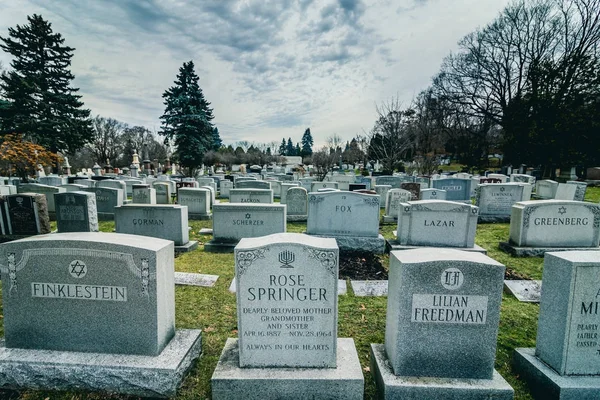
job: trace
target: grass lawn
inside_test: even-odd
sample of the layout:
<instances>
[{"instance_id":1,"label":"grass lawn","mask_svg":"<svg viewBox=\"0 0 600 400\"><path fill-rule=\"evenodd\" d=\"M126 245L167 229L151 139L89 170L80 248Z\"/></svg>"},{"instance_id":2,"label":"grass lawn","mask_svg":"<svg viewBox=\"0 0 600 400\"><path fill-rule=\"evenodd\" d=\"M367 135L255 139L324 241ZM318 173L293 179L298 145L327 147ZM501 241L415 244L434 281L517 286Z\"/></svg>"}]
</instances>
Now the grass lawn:
<instances>
[{"instance_id":1,"label":"grass lawn","mask_svg":"<svg viewBox=\"0 0 600 400\"><path fill-rule=\"evenodd\" d=\"M200 328L203 332L203 353L201 359L187 376L178 392L177 399L210 399L210 379L227 337L237 337L236 305L235 296L229 292L228 288L234 275L234 259L232 254L221 254L205 253L202 244L212 238L196 234L200 229L212 227L212 221L189 221L192 228L191 240L197 240L201 243L198 249L175 259L175 271L220 275L214 288L176 286L176 328ZM384 342L386 303L388 298L355 297L348 283L348 294L339 298L339 337L354 337L365 377L365 399L375 398L375 386L369 370L369 344ZM503 295L497 350L496 368L515 390L515 400L531 399L528 389L515 375L511 369L512 352L515 347L534 347L539 308L537 304L521 303L511 296ZM509 224L480 224L477 230L476 243L488 250L488 255L525 277L532 279L542 279L543 258L517 258L509 256L498 249L498 242L508 239ZM0 392L0 398L42 399L104 399L107 395L74 392L64 393L27 391L21 393ZM600 188L589 188L585 200L597 202L600 198ZM305 223L288 223L288 232L301 232L305 230ZM394 225L386 224L381 227L381 233L387 238L393 238ZM114 229L114 222L101 222L101 231L110 232ZM382 256L384 265L388 266L388 256ZM3 335L3 327L0 323L0 335ZM127 398L123 396L112 396L116 399Z\"/></svg>"}]
</instances>

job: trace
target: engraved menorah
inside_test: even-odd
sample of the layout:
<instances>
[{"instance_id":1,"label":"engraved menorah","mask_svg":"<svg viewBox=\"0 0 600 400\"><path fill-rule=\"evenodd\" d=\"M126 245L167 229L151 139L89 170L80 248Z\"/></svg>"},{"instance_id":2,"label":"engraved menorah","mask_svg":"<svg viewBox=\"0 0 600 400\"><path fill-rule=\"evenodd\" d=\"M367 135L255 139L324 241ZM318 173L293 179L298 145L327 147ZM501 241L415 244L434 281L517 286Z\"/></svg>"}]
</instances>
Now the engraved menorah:
<instances>
[{"instance_id":1,"label":"engraved menorah","mask_svg":"<svg viewBox=\"0 0 600 400\"><path fill-rule=\"evenodd\" d=\"M290 265L295 261L295 254L288 250L286 250L279 253L279 261L282 263L281 268L292 268L294 267Z\"/></svg>"}]
</instances>

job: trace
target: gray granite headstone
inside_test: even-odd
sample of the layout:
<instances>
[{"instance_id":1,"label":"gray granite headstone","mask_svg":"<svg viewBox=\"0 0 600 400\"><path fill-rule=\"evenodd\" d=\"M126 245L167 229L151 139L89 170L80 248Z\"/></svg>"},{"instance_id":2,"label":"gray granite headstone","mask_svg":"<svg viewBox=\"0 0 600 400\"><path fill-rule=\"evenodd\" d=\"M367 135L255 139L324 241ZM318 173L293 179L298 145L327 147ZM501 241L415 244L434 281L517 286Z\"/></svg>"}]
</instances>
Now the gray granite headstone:
<instances>
[{"instance_id":1,"label":"gray granite headstone","mask_svg":"<svg viewBox=\"0 0 600 400\"><path fill-rule=\"evenodd\" d=\"M46 198L43 194L29 193L16 194L5 196L5 202L4 204L8 227L8 233L12 235L33 235L50 233L50 225L47 207Z\"/></svg>"},{"instance_id":2,"label":"gray granite headstone","mask_svg":"<svg viewBox=\"0 0 600 400\"><path fill-rule=\"evenodd\" d=\"M439 249L432 253L428 248L390 252L389 288L386 320L385 349L394 374L402 376L486 379L492 379L494 367L503 281L505 266L482 254L449 249Z\"/></svg>"},{"instance_id":3,"label":"gray granite headstone","mask_svg":"<svg viewBox=\"0 0 600 400\"><path fill-rule=\"evenodd\" d=\"M188 215L190 219L209 219L210 215L210 200L211 194L209 189L203 188L180 188L178 195L178 204L188 207Z\"/></svg>"},{"instance_id":4,"label":"gray granite headstone","mask_svg":"<svg viewBox=\"0 0 600 400\"><path fill-rule=\"evenodd\" d=\"M544 200L540 201L527 201L516 203L512 208L510 228L510 244L523 247L598 247L600 238L600 205L586 202L551 200Z\"/></svg>"},{"instance_id":5,"label":"gray granite headstone","mask_svg":"<svg viewBox=\"0 0 600 400\"><path fill-rule=\"evenodd\" d=\"M322 367L336 368L337 321L338 258L338 249L334 239L313 238L302 234L289 233L249 239L242 239L235 249L239 347L240 367Z\"/></svg>"},{"instance_id":6,"label":"gray granite headstone","mask_svg":"<svg viewBox=\"0 0 600 400\"><path fill-rule=\"evenodd\" d=\"M551 180L540 180L536 182L536 194L538 198L545 199L554 199L558 186L558 182Z\"/></svg>"},{"instance_id":7,"label":"gray granite headstone","mask_svg":"<svg viewBox=\"0 0 600 400\"><path fill-rule=\"evenodd\" d=\"M243 238L250 238L285 232L286 228L286 206L278 204L218 204L213 207L213 237L215 241L228 242L236 242Z\"/></svg>"},{"instance_id":8,"label":"gray granite headstone","mask_svg":"<svg viewBox=\"0 0 600 400\"><path fill-rule=\"evenodd\" d=\"M404 182L404 179L400 177L396 176L377 176L375 185L388 185L392 186L392 188L400 189L401 187L401 183Z\"/></svg>"},{"instance_id":9,"label":"gray granite headstone","mask_svg":"<svg viewBox=\"0 0 600 400\"><path fill-rule=\"evenodd\" d=\"M476 206L455 202L439 200L425 200L413 202L403 203L399 212L397 235L399 244L404 245L444 247L459 247L470 248L474 247L474 241L477 224L478 210Z\"/></svg>"},{"instance_id":10,"label":"gray granite headstone","mask_svg":"<svg viewBox=\"0 0 600 400\"><path fill-rule=\"evenodd\" d=\"M438 179L432 181L432 188L441 189L446 191L446 200L453 201L466 201L470 200L470 197L472 181L469 179L449 178L447 179Z\"/></svg>"},{"instance_id":11,"label":"gray granite headstone","mask_svg":"<svg viewBox=\"0 0 600 400\"><path fill-rule=\"evenodd\" d=\"M60 187L64 188L66 192L81 191L86 190L84 189L88 186L76 184L63 184L65 185L61 185Z\"/></svg>"},{"instance_id":12,"label":"gray granite headstone","mask_svg":"<svg viewBox=\"0 0 600 400\"><path fill-rule=\"evenodd\" d=\"M46 197L48 212L51 219L54 219L56 209L54 201L54 193L59 193L67 191L63 188L39 184L29 183L27 184L23 184L18 186L18 193L37 193L44 194Z\"/></svg>"},{"instance_id":13,"label":"gray granite headstone","mask_svg":"<svg viewBox=\"0 0 600 400\"><path fill-rule=\"evenodd\" d=\"M174 272L174 283L177 285L184 285L206 287L213 287L215 284L219 276L217 275L211 275L194 273Z\"/></svg>"},{"instance_id":14,"label":"gray granite headstone","mask_svg":"<svg viewBox=\"0 0 600 400\"><path fill-rule=\"evenodd\" d=\"M362 297L374 297L387 296L388 292L388 280L376 281L364 281L352 280L351 285L355 296Z\"/></svg>"},{"instance_id":15,"label":"gray granite headstone","mask_svg":"<svg viewBox=\"0 0 600 400\"><path fill-rule=\"evenodd\" d=\"M514 355L514 368L520 378L528 382L532 394L539 399L597 399L600 393L600 364L598 360L600 352L600 316L599 312L600 280L600 262L597 251L569 251L567 252L550 252L545 254L542 279L543 285L541 294L536 344L536 348L516 348Z\"/></svg>"},{"instance_id":16,"label":"gray granite headstone","mask_svg":"<svg viewBox=\"0 0 600 400\"><path fill-rule=\"evenodd\" d=\"M573 200L578 201L584 201L587 187L587 183L586 182L574 181L567 181L566 184L572 185L576 185L577 189L576 188L575 194Z\"/></svg>"},{"instance_id":17,"label":"gray granite headstone","mask_svg":"<svg viewBox=\"0 0 600 400\"><path fill-rule=\"evenodd\" d=\"M98 214L98 218L101 220L110 220L114 219L115 207L123 206L123 193L122 189L111 188L107 187L97 187L95 188L85 188L86 192L94 193L96 197L96 206Z\"/></svg>"},{"instance_id":18,"label":"gray granite headstone","mask_svg":"<svg viewBox=\"0 0 600 400\"><path fill-rule=\"evenodd\" d=\"M281 186L280 200L280 204L286 204L287 202L287 196L289 188L297 187L300 185L297 183L282 183Z\"/></svg>"},{"instance_id":19,"label":"gray granite headstone","mask_svg":"<svg viewBox=\"0 0 600 400\"><path fill-rule=\"evenodd\" d=\"M65 233L33 237L7 243L0 247L0 269L2 276L5 342L7 348L40 349L85 352L134 354L155 356L159 354L175 333L173 266L173 245L170 241L107 233Z\"/></svg>"},{"instance_id":20,"label":"gray granite headstone","mask_svg":"<svg viewBox=\"0 0 600 400\"><path fill-rule=\"evenodd\" d=\"M81 191L75 192L58 193L54 194L56 207L57 229L59 233L68 232L98 232L99 228L98 223L98 218L96 206L96 197L94 193Z\"/></svg>"},{"instance_id":21,"label":"gray granite headstone","mask_svg":"<svg viewBox=\"0 0 600 400\"><path fill-rule=\"evenodd\" d=\"M375 185L374 189L376 193L380 196L380 208L385 208L386 206L387 195L390 190L392 189L392 185Z\"/></svg>"},{"instance_id":22,"label":"gray granite headstone","mask_svg":"<svg viewBox=\"0 0 600 400\"><path fill-rule=\"evenodd\" d=\"M127 186L125 182L121 180L115 180L109 179L111 180L103 180L98 182L96 186L98 188L107 188L120 189L122 190L123 202L127 202Z\"/></svg>"},{"instance_id":23,"label":"gray granite headstone","mask_svg":"<svg viewBox=\"0 0 600 400\"><path fill-rule=\"evenodd\" d=\"M171 204L171 185L167 182L163 182L157 181L152 184L155 191L156 200L156 204Z\"/></svg>"},{"instance_id":24,"label":"gray granite headstone","mask_svg":"<svg viewBox=\"0 0 600 400\"><path fill-rule=\"evenodd\" d=\"M492 222L509 221L511 215L512 205L523 200L524 186L516 184L506 183L507 184L499 183L495 184L480 184L477 189L476 200L476 204L479 208L479 216L480 220L488 221Z\"/></svg>"},{"instance_id":25,"label":"gray granite headstone","mask_svg":"<svg viewBox=\"0 0 600 400\"><path fill-rule=\"evenodd\" d=\"M269 204L273 203L273 191L270 189L245 189L236 189L230 189L230 203L238 203L261 204Z\"/></svg>"},{"instance_id":26,"label":"gray granite headstone","mask_svg":"<svg viewBox=\"0 0 600 400\"><path fill-rule=\"evenodd\" d=\"M132 186L132 202L138 204L156 204L156 191L154 188L150 188L147 184L136 184Z\"/></svg>"},{"instance_id":27,"label":"gray granite headstone","mask_svg":"<svg viewBox=\"0 0 600 400\"><path fill-rule=\"evenodd\" d=\"M287 209L287 217L288 221L302 221L307 219L308 215L308 194L306 189L302 187L293 187L288 190L286 203Z\"/></svg>"},{"instance_id":28,"label":"gray granite headstone","mask_svg":"<svg viewBox=\"0 0 600 400\"><path fill-rule=\"evenodd\" d=\"M231 189L233 189L233 182L232 182L228 180L222 180L220 184L220 197L223 198L229 198L229 194Z\"/></svg>"},{"instance_id":29,"label":"gray granite headstone","mask_svg":"<svg viewBox=\"0 0 600 400\"><path fill-rule=\"evenodd\" d=\"M179 205L131 204L115 207L115 229L117 233L122 233L146 236L170 240L174 241L176 246L183 246L189 242L188 219L188 207Z\"/></svg>"},{"instance_id":30,"label":"gray granite headstone","mask_svg":"<svg viewBox=\"0 0 600 400\"><path fill-rule=\"evenodd\" d=\"M334 189L339 189L339 186L337 182L312 182L311 185L311 192L315 192L320 189L327 189L325 188Z\"/></svg>"},{"instance_id":31,"label":"gray granite headstone","mask_svg":"<svg viewBox=\"0 0 600 400\"><path fill-rule=\"evenodd\" d=\"M339 192L327 192L309 193L309 207L307 227L307 233L318 235L351 236L377 237L379 230L379 208L380 200L379 196L359 193L338 191Z\"/></svg>"},{"instance_id":32,"label":"gray granite headstone","mask_svg":"<svg viewBox=\"0 0 600 400\"><path fill-rule=\"evenodd\" d=\"M420 200L446 200L446 191L441 189L435 189L429 188L431 189L424 189L420 191Z\"/></svg>"},{"instance_id":33,"label":"gray granite headstone","mask_svg":"<svg viewBox=\"0 0 600 400\"><path fill-rule=\"evenodd\" d=\"M400 204L410 201L412 197L412 193L406 190L402 189L392 189L388 191L385 204L385 209L384 222L390 222L397 221L400 208Z\"/></svg>"},{"instance_id":34,"label":"gray granite headstone","mask_svg":"<svg viewBox=\"0 0 600 400\"><path fill-rule=\"evenodd\" d=\"M270 190L271 188L271 183L268 181L251 180L249 181L236 181L235 184L235 189L263 189Z\"/></svg>"}]
</instances>

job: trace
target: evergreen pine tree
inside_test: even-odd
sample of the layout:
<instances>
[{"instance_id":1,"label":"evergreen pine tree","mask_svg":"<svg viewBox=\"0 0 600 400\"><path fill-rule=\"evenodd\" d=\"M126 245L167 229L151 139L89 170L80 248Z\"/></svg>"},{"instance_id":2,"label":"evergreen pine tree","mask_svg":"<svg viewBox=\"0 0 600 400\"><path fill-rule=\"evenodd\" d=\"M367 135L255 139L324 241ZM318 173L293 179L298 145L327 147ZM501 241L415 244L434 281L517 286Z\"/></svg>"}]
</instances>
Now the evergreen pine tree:
<instances>
[{"instance_id":1,"label":"evergreen pine tree","mask_svg":"<svg viewBox=\"0 0 600 400\"><path fill-rule=\"evenodd\" d=\"M222 141L217 127L214 127L213 130L213 136L212 134L213 140L213 150L217 152L222 145Z\"/></svg>"},{"instance_id":2,"label":"evergreen pine tree","mask_svg":"<svg viewBox=\"0 0 600 400\"><path fill-rule=\"evenodd\" d=\"M296 156L301 156L302 152L301 154L301 148L299 143L296 143L295 149L294 151Z\"/></svg>"},{"instance_id":3,"label":"evergreen pine tree","mask_svg":"<svg viewBox=\"0 0 600 400\"><path fill-rule=\"evenodd\" d=\"M294 156L295 154L295 148L290 137L288 139L286 147L286 155L290 156Z\"/></svg>"},{"instance_id":4,"label":"evergreen pine tree","mask_svg":"<svg viewBox=\"0 0 600 400\"><path fill-rule=\"evenodd\" d=\"M209 102L205 100L204 96L198 82L199 78L194 71L194 61L184 62L179 72L173 86L166 90L163 94L165 109L164 113L160 118L162 122L160 134L165 136L165 143L172 139L176 149L175 153L178 157L180 165L189 169L189 174L193 175L195 169L201 166L204 154L212 149L214 145L213 126L211 122L213 118L212 109Z\"/></svg>"},{"instance_id":5,"label":"evergreen pine tree","mask_svg":"<svg viewBox=\"0 0 600 400\"><path fill-rule=\"evenodd\" d=\"M279 147L279 155L283 156L288 155L286 152L286 143L285 138L283 138L281 143Z\"/></svg>"},{"instance_id":6,"label":"evergreen pine tree","mask_svg":"<svg viewBox=\"0 0 600 400\"><path fill-rule=\"evenodd\" d=\"M313 139L310 130L310 128L307 128L304 133L301 140L302 144L302 156L308 156L312 154Z\"/></svg>"},{"instance_id":7,"label":"evergreen pine tree","mask_svg":"<svg viewBox=\"0 0 600 400\"><path fill-rule=\"evenodd\" d=\"M0 75L0 87L6 101L0 108L0 117L3 134L14 132L23 133L26 138L34 141L53 152L75 152L92 139L93 133L90 118L90 110L82 108L81 96L76 94L79 89L69 86L74 77L69 69L74 49L64 45L64 39L61 34L52 32L51 24L39 15L28 16L28 25L18 25L14 28L9 28L7 37L0 37L0 47L14 58L11 63L12 70Z\"/></svg>"}]
</instances>

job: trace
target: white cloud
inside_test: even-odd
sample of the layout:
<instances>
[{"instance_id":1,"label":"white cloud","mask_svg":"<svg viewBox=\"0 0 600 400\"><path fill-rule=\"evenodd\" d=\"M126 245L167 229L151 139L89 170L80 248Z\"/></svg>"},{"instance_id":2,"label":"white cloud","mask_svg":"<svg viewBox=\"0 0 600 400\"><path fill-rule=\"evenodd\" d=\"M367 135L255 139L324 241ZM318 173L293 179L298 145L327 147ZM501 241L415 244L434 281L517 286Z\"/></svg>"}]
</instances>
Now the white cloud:
<instances>
[{"instance_id":1,"label":"white cloud","mask_svg":"<svg viewBox=\"0 0 600 400\"><path fill-rule=\"evenodd\" d=\"M98 2L84 2L77 0L5 0L0 3L0 35L6 36L8 27L26 23L26 15L41 13L66 40L66 44L76 48L72 69L85 104L93 113L158 130L163 107L161 95L173 82L183 61L194 60L205 96L214 108L215 121L226 144L241 140L261 142L281 141L282 136L299 142L306 127L310 127L317 147L324 143L327 137L335 133L348 140L358 133L369 130L375 119L374 104L398 96L406 103L429 85L430 79L438 70L444 56L456 48L456 43L462 36L492 20L509 0L381 0L377 1L345 0L312 1L308 0L246 0L160 1L114 0ZM10 60L7 54L0 53L0 60L7 66Z\"/></svg>"}]
</instances>

